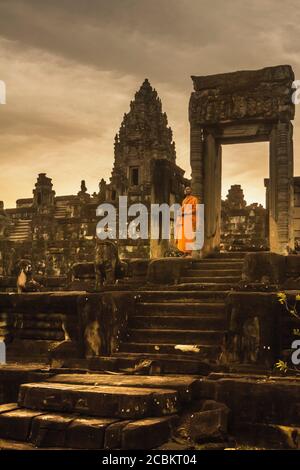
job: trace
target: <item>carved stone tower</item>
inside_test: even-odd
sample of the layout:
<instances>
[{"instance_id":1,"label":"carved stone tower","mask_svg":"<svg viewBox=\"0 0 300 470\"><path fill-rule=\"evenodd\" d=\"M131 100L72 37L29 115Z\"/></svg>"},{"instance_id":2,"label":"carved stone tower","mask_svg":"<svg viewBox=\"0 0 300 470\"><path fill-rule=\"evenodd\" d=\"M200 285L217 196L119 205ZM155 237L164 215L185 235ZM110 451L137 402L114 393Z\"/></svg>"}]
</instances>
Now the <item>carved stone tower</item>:
<instances>
[{"instance_id":1,"label":"carved stone tower","mask_svg":"<svg viewBox=\"0 0 300 470\"><path fill-rule=\"evenodd\" d=\"M150 84L146 78L131 103L129 112L125 114L119 131L115 137L114 150L114 165L110 182L106 188L106 198L118 206L119 196L127 196L128 206L135 203L142 203L149 209L151 203L164 203L171 204L182 200L184 186L187 182L184 178L184 171L176 165L176 154L172 131L168 124L167 115L162 110L162 104L155 89ZM122 258L131 257L154 257L163 256L168 246L168 241L161 238L153 240L150 236L146 239L141 237L135 240L131 239L120 239L118 244L119 254Z\"/></svg>"},{"instance_id":2,"label":"carved stone tower","mask_svg":"<svg viewBox=\"0 0 300 470\"><path fill-rule=\"evenodd\" d=\"M130 111L124 117L119 132L115 137L114 156L114 167L112 173L110 188L110 197L113 201L120 195L132 193L140 195L142 199L147 199L151 191L151 161L154 159L165 159L175 164L176 154L172 131L168 125L167 114L162 112L162 105L157 93L151 86L146 78L141 87L130 104Z\"/></svg>"},{"instance_id":3,"label":"carved stone tower","mask_svg":"<svg viewBox=\"0 0 300 470\"><path fill-rule=\"evenodd\" d=\"M54 207L54 200L55 192L52 188L53 186L51 178L48 178L45 173L40 173L37 180L33 194L34 195L33 202L34 206L37 208L38 212L46 212L50 209Z\"/></svg>"}]
</instances>

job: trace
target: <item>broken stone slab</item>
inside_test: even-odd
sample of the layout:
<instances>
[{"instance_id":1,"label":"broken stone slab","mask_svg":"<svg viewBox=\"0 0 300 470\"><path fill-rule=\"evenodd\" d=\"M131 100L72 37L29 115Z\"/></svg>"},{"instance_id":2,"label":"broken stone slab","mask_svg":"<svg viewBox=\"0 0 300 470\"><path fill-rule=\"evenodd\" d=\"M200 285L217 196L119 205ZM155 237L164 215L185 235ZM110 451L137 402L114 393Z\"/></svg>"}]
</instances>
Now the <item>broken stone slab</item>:
<instances>
[{"instance_id":1,"label":"broken stone slab","mask_svg":"<svg viewBox=\"0 0 300 470\"><path fill-rule=\"evenodd\" d=\"M20 406L33 409L70 412L75 412L86 415L113 418L134 419L138 419L150 416L160 416L173 414L177 412L179 405L177 392L174 390L125 387L95 386L69 384L51 383L37 383L35 384L24 384L20 386L19 401Z\"/></svg>"},{"instance_id":2,"label":"broken stone slab","mask_svg":"<svg viewBox=\"0 0 300 470\"><path fill-rule=\"evenodd\" d=\"M26 441L30 433L31 425L32 421L35 417L39 416L43 413L36 411L21 409L17 409L11 411L0 413L0 434L1 438L6 439L10 439L22 441Z\"/></svg>"},{"instance_id":3,"label":"broken stone slab","mask_svg":"<svg viewBox=\"0 0 300 470\"><path fill-rule=\"evenodd\" d=\"M211 441L220 441L222 442L226 440L228 429L228 422L229 408L224 403L220 403L213 400L207 400L193 405L192 409L185 413L182 416L178 427L176 433L179 437L191 442L199 443Z\"/></svg>"},{"instance_id":4,"label":"broken stone slab","mask_svg":"<svg viewBox=\"0 0 300 470\"><path fill-rule=\"evenodd\" d=\"M32 422L31 432L28 440L38 447L65 447L67 431L68 426L77 418L77 416L71 415L61 415L53 413L54 414L45 414L35 417Z\"/></svg>"},{"instance_id":5,"label":"broken stone slab","mask_svg":"<svg viewBox=\"0 0 300 470\"><path fill-rule=\"evenodd\" d=\"M89 385L93 385L97 386L102 385L122 387L134 387L168 389L176 390L180 401L185 402L191 401L198 391L199 379L192 376L138 376L119 375L97 374L58 374L48 379L47 382Z\"/></svg>"},{"instance_id":6,"label":"broken stone slab","mask_svg":"<svg viewBox=\"0 0 300 470\"><path fill-rule=\"evenodd\" d=\"M122 449L152 449L161 445L169 439L175 424L178 418L176 415L171 417L155 418L149 418L142 420L129 423L122 431Z\"/></svg>"},{"instance_id":7,"label":"broken stone slab","mask_svg":"<svg viewBox=\"0 0 300 470\"><path fill-rule=\"evenodd\" d=\"M103 418L101 419L86 417L80 417L71 422L67 429L66 438L66 447L74 449L85 449L89 450L96 449L104 449L105 436L107 429L111 424L116 423L116 420Z\"/></svg>"}]
</instances>

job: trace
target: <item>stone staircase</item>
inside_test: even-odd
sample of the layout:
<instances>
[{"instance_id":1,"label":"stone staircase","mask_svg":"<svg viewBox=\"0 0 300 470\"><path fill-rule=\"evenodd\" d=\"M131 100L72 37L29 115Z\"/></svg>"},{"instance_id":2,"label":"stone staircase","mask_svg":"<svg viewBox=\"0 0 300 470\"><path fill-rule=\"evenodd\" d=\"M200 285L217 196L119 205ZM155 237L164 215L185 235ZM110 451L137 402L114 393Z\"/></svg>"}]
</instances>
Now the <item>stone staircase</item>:
<instances>
[{"instance_id":1,"label":"stone staircase","mask_svg":"<svg viewBox=\"0 0 300 470\"><path fill-rule=\"evenodd\" d=\"M159 362L163 373L203 373L203 363L218 364L222 353L227 327L227 320L225 308L225 299L228 293L241 279L243 260L245 253L222 253L213 258L208 258L191 262L191 266L185 272L175 290L159 291L143 291L137 295L135 311L130 315L126 337L121 343L119 351L113 355L117 360L118 367L129 367L135 361L146 359Z\"/></svg>"},{"instance_id":2,"label":"stone staircase","mask_svg":"<svg viewBox=\"0 0 300 470\"><path fill-rule=\"evenodd\" d=\"M198 396L199 379L187 376L181 377L118 376L99 374L59 374L44 382L24 384L20 386L18 403L0 405L0 449L22 448L26 449L41 448L97 449L149 449L156 448L168 441L178 421L178 413Z\"/></svg>"},{"instance_id":3,"label":"stone staircase","mask_svg":"<svg viewBox=\"0 0 300 470\"><path fill-rule=\"evenodd\" d=\"M65 218L67 217L69 212L68 207L68 205L66 201L56 201L55 211L54 216L56 218Z\"/></svg>"},{"instance_id":4,"label":"stone staircase","mask_svg":"<svg viewBox=\"0 0 300 470\"><path fill-rule=\"evenodd\" d=\"M11 228L10 232L9 237L8 236L9 241L18 242L22 242L26 241L31 240L32 236L31 225L31 220L27 219L21 219L16 222L16 224Z\"/></svg>"},{"instance_id":5,"label":"stone staircase","mask_svg":"<svg viewBox=\"0 0 300 470\"><path fill-rule=\"evenodd\" d=\"M242 252L233 253L227 252L229 253L219 253L216 257L201 259L203 260L192 261L190 268L185 271L184 276L181 277L180 282L182 284L194 284L206 286L209 288L216 286L220 289L230 289L236 285L240 281L242 272L243 263L243 259L246 253Z\"/></svg>"},{"instance_id":6,"label":"stone staircase","mask_svg":"<svg viewBox=\"0 0 300 470\"><path fill-rule=\"evenodd\" d=\"M141 293L138 297L134 314L130 316L126 338L121 344L118 357L125 357L124 352L132 358L142 356L149 359L186 358L199 361L208 360L216 362L221 352L221 348L226 327L225 306L224 299L227 293L220 291L180 291L151 291Z\"/></svg>"}]
</instances>

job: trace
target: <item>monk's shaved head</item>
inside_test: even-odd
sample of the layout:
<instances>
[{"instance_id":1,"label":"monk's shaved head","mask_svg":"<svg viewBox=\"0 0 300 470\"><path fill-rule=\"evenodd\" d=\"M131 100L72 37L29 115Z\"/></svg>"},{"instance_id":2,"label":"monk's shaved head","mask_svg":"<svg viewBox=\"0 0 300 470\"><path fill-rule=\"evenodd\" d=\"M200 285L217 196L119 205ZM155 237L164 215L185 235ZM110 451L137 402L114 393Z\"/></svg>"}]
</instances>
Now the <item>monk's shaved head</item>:
<instances>
[{"instance_id":1,"label":"monk's shaved head","mask_svg":"<svg viewBox=\"0 0 300 470\"><path fill-rule=\"evenodd\" d=\"M185 195L190 195L192 192L192 190L190 186L186 186L184 191Z\"/></svg>"}]
</instances>

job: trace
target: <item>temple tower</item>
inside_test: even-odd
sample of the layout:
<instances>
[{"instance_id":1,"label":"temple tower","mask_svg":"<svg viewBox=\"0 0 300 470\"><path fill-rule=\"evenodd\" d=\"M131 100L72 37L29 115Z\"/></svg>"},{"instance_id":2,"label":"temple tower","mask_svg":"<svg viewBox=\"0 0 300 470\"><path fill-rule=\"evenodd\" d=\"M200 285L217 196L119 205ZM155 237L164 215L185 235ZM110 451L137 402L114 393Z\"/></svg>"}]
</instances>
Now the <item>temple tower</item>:
<instances>
[{"instance_id":1,"label":"temple tower","mask_svg":"<svg viewBox=\"0 0 300 470\"><path fill-rule=\"evenodd\" d=\"M47 177L45 173L40 173L39 175L33 191L33 205L37 208L38 212L47 212L47 210L54 207L54 201L55 191L51 188L53 188L52 179Z\"/></svg>"},{"instance_id":2,"label":"temple tower","mask_svg":"<svg viewBox=\"0 0 300 470\"><path fill-rule=\"evenodd\" d=\"M176 165L176 154L172 131L168 124L167 114L162 111L162 104L155 89L150 84L146 78L131 103L129 112L124 115L119 131L115 136L114 151L114 164L110 181L106 188L107 200L118 205L119 196L127 196L127 204L141 203L150 208L151 203L164 203L171 204L182 200L184 184L186 183L183 170ZM163 240L154 240L140 238L136 240L119 240L119 252L121 257L154 257L163 256L169 245ZM149 221L149 231L151 230Z\"/></svg>"},{"instance_id":3,"label":"temple tower","mask_svg":"<svg viewBox=\"0 0 300 470\"><path fill-rule=\"evenodd\" d=\"M151 163L153 159L165 159L175 164L176 156L175 145L171 128L169 127L166 113L162 112L162 105L157 93L151 86L147 78L145 79L138 92L136 92L134 100L130 104L130 111L124 115L119 132L116 134L114 150L114 165L112 173L110 188L110 197L113 201L120 195L131 193L144 199L149 198L151 192L152 168Z\"/></svg>"}]
</instances>

